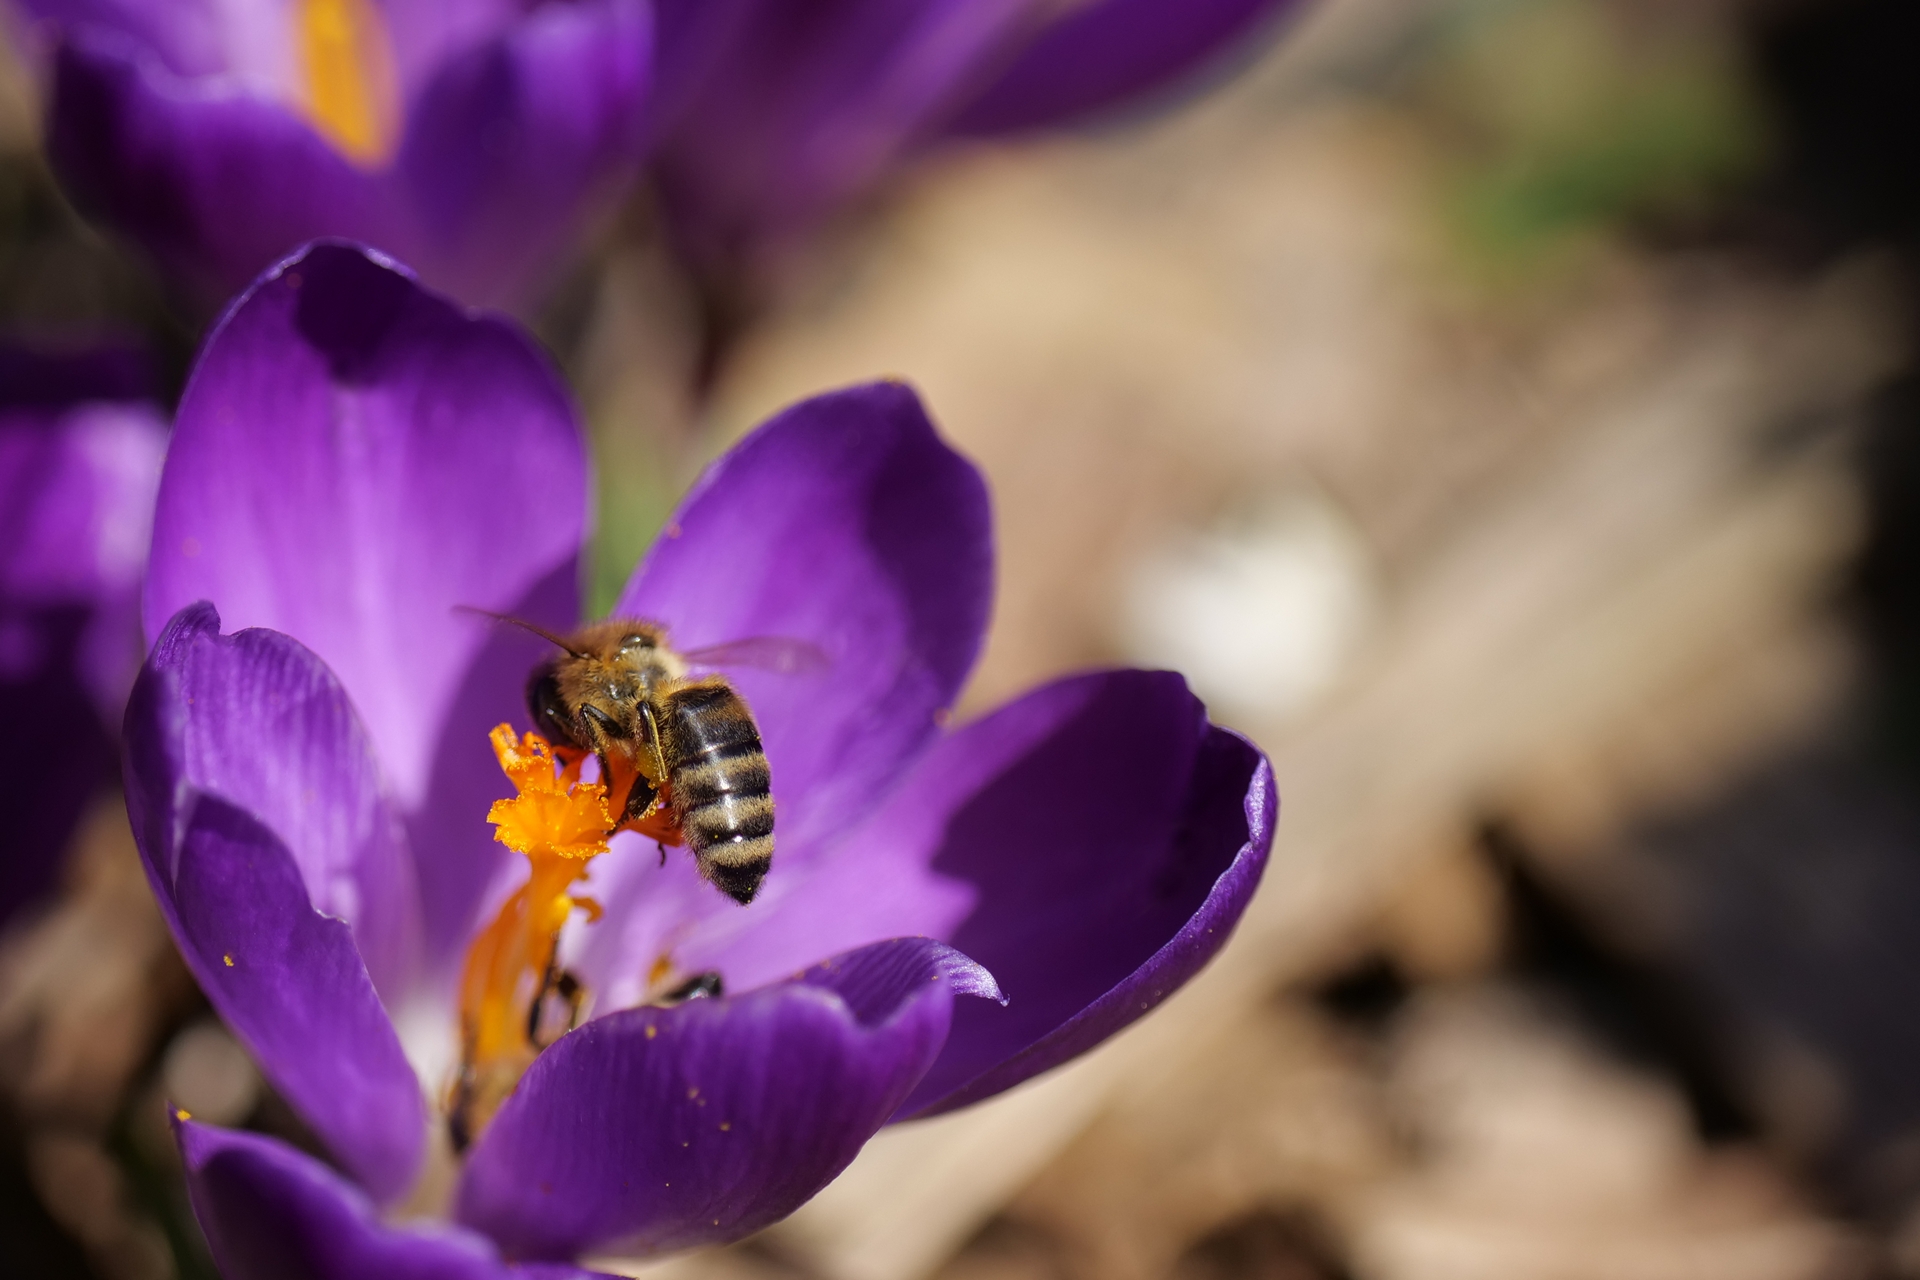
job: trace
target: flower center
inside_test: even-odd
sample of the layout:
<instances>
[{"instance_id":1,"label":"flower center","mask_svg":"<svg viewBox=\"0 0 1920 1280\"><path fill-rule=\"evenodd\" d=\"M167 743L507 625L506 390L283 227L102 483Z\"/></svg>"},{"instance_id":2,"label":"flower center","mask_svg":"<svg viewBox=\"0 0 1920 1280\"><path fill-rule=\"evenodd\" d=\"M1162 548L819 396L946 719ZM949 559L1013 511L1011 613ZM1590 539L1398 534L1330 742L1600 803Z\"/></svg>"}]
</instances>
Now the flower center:
<instances>
[{"instance_id":1,"label":"flower center","mask_svg":"<svg viewBox=\"0 0 1920 1280\"><path fill-rule=\"evenodd\" d=\"M596 921L602 912L596 901L569 893L592 859L607 850L612 822L605 785L580 781L581 759L562 764L546 741L532 732L519 739L504 723L490 733L491 744L517 795L495 802L488 814L497 840L528 858L530 879L505 902L494 920L477 936L468 953L460 994L462 1065L447 1107L454 1146L462 1148L483 1129L545 1044L576 1022L584 994L572 977L557 970L555 957L560 929L577 907Z\"/></svg>"},{"instance_id":2,"label":"flower center","mask_svg":"<svg viewBox=\"0 0 1920 1280\"><path fill-rule=\"evenodd\" d=\"M296 20L297 58L305 77L307 116L319 132L348 159L365 166L380 164L392 156L399 132L398 90L389 39L374 0L299 0Z\"/></svg>"}]
</instances>

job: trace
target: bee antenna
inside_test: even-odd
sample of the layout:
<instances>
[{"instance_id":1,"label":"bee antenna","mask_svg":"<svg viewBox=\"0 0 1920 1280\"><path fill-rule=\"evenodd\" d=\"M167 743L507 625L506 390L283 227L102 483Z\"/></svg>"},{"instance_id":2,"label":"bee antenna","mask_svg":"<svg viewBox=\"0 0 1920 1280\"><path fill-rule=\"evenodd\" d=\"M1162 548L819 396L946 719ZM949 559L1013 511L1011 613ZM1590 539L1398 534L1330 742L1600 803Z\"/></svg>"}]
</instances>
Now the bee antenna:
<instances>
[{"instance_id":1,"label":"bee antenna","mask_svg":"<svg viewBox=\"0 0 1920 1280\"><path fill-rule=\"evenodd\" d=\"M472 606L456 605L456 611L480 616L520 628L548 641L575 657L585 657L580 651L572 647L564 638L549 630L536 624L514 616Z\"/></svg>"}]
</instances>

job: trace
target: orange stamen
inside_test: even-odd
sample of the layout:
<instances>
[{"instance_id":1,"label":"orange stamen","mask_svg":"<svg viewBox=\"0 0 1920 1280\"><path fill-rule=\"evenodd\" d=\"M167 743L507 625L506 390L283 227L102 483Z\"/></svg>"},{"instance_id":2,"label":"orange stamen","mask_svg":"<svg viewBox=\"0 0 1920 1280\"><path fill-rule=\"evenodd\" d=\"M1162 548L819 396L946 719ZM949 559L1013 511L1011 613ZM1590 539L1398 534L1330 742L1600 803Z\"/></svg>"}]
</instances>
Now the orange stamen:
<instances>
[{"instance_id":1,"label":"orange stamen","mask_svg":"<svg viewBox=\"0 0 1920 1280\"><path fill-rule=\"evenodd\" d=\"M667 846L678 846L684 843L684 838L671 810L671 787L666 782L656 782L657 794L654 802L642 817L623 822L617 829L633 831ZM612 812L624 814L629 794L641 775L632 763L621 756L610 754L607 761L608 776L601 780L609 785L609 804ZM556 753L571 762L569 766L576 769L585 758L585 754L556 749Z\"/></svg>"},{"instance_id":2,"label":"orange stamen","mask_svg":"<svg viewBox=\"0 0 1920 1280\"><path fill-rule=\"evenodd\" d=\"M374 0L299 0L295 21L297 58L305 78L305 109L310 122L338 151L357 164L370 167L387 162L395 151L400 129L399 92L389 38Z\"/></svg>"},{"instance_id":3,"label":"orange stamen","mask_svg":"<svg viewBox=\"0 0 1920 1280\"><path fill-rule=\"evenodd\" d=\"M577 907L598 920L600 904L568 893L593 858L606 851L611 818L604 785L579 781L579 760L560 768L549 745L534 733L517 740L510 726L502 724L489 735L500 765L517 790L515 797L496 801L488 813L497 840L529 858L530 878L506 903L470 947L461 987L463 1065L450 1102L457 1134L463 1142L476 1135L511 1092L540 1049L529 1034L553 971L559 931Z\"/></svg>"}]
</instances>

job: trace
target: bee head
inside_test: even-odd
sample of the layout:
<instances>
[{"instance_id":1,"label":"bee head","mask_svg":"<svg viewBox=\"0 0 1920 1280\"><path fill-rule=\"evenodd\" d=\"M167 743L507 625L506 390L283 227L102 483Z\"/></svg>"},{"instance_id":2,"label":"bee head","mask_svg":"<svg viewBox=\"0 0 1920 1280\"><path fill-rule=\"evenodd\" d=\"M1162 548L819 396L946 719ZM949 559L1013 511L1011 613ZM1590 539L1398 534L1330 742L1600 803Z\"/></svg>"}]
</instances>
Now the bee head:
<instances>
[{"instance_id":1,"label":"bee head","mask_svg":"<svg viewBox=\"0 0 1920 1280\"><path fill-rule=\"evenodd\" d=\"M560 691L557 662L548 660L534 670L527 685L527 704L536 730L546 736L555 745L584 750L587 744L577 741L573 721Z\"/></svg>"}]
</instances>

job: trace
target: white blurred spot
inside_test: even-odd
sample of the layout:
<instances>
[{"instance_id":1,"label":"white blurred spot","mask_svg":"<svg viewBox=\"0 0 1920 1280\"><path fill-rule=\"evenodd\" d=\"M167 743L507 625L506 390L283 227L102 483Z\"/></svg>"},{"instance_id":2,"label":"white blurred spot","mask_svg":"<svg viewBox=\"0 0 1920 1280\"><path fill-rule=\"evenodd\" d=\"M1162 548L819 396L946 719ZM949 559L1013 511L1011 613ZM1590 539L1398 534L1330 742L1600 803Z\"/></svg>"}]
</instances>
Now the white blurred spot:
<instances>
[{"instance_id":1,"label":"white blurred spot","mask_svg":"<svg viewBox=\"0 0 1920 1280\"><path fill-rule=\"evenodd\" d=\"M1333 684L1359 644L1372 613L1376 594L1369 555L1344 515L1318 491L1302 488L1271 496L1244 517L1155 550L1136 566L1125 586L1122 641L1133 661L1181 671L1208 705L1230 716L1269 720L1296 715Z\"/></svg>"},{"instance_id":2,"label":"white blurred spot","mask_svg":"<svg viewBox=\"0 0 1920 1280\"><path fill-rule=\"evenodd\" d=\"M238 1125L252 1112L259 1098L261 1079L248 1054L218 1022L208 1019L194 1023L177 1035L167 1049L162 1068L162 1078L169 1101L199 1120L218 1125Z\"/></svg>"},{"instance_id":3,"label":"white blurred spot","mask_svg":"<svg viewBox=\"0 0 1920 1280\"><path fill-rule=\"evenodd\" d=\"M401 1003L392 1018L402 1049L428 1098L435 1099L442 1088L450 1082L458 1061L459 1052L449 1000L417 993Z\"/></svg>"}]
</instances>

